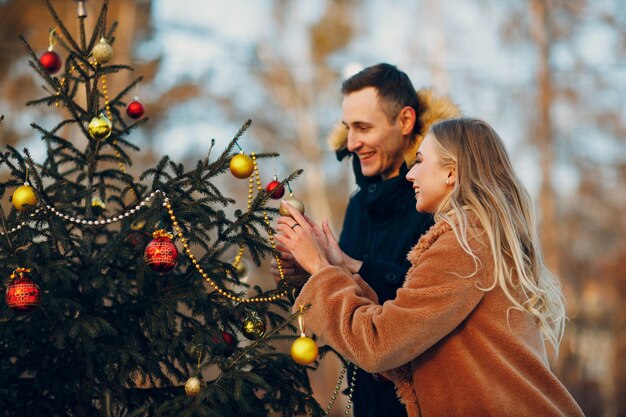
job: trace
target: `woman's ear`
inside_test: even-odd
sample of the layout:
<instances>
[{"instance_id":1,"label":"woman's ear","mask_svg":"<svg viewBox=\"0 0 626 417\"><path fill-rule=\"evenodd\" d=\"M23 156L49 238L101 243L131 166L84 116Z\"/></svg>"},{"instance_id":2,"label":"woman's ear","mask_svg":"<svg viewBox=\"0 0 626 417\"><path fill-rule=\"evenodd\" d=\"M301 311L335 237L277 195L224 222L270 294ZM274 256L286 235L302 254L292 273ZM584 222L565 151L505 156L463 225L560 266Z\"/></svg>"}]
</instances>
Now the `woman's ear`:
<instances>
[{"instance_id":1,"label":"woman's ear","mask_svg":"<svg viewBox=\"0 0 626 417\"><path fill-rule=\"evenodd\" d=\"M405 106L400 112L398 117L400 122L401 130L403 135L412 135L413 131L416 121L416 114L414 109L409 106Z\"/></svg>"},{"instance_id":2,"label":"woman's ear","mask_svg":"<svg viewBox=\"0 0 626 417\"><path fill-rule=\"evenodd\" d=\"M446 184L453 185L455 184L457 178L456 171L456 167L450 167L448 171L448 175L446 180Z\"/></svg>"}]
</instances>

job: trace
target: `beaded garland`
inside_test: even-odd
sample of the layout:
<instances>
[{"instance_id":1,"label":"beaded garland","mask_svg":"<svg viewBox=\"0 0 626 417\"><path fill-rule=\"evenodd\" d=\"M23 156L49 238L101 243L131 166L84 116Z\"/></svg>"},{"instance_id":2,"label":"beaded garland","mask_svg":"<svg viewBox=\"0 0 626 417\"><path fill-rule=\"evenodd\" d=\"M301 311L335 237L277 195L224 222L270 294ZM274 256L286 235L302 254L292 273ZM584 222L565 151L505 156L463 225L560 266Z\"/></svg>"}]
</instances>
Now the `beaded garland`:
<instances>
[{"instance_id":1,"label":"beaded garland","mask_svg":"<svg viewBox=\"0 0 626 417\"><path fill-rule=\"evenodd\" d=\"M347 371L347 369L351 362L347 362L343 367L340 373L335 389L332 394L331 399L324 413L327 417L334 405L339 393L344 378ZM352 373L348 387L348 401L346 405L346 410L344 411L344 415L349 415L351 411L352 407L353 399L353 394L356 382L356 370Z\"/></svg>"},{"instance_id":2,"label":"beaded garland","mask_svg":"<svg viewBox=\"0 0 626 417\"><path fill-rule=\"evenodd\" d=\"M38 208L30 214L31 218L41 212L50 213L62 219L78 225L93 226L101 226L117 222L134 214L145 206L159 194L163 199L163 205L167 210L176 234L183 245L183 250L205 281L220 295L238 303L263 303L272 302L284 297L288 294L287 289L272 295L263 297L254 297L246 298L237 296L230 292L221 288L217 283L208 276L192 253L180 227L167 195L162 190L155 190L134 207L121 214L110 218L95 220L87 220L62 213L50 205ZM248 202L247 209L251 210L255 182L257 190L263 191L255 153L251 153L254 166L254 175L249 178ZM284 275L282 265L279 257L274 254L281 279L284 283ZM27 220L6 232L12 233L22 228L31 220ZM269 241L272 248L277 249L274 234L269 232ZM233 265L237 267L244 249L240 248ZM264 221L270 230L270 222L268 213L264 209L263 214ZM0 232L3 236L6 233Z\"/></svg>"}]
</instances>

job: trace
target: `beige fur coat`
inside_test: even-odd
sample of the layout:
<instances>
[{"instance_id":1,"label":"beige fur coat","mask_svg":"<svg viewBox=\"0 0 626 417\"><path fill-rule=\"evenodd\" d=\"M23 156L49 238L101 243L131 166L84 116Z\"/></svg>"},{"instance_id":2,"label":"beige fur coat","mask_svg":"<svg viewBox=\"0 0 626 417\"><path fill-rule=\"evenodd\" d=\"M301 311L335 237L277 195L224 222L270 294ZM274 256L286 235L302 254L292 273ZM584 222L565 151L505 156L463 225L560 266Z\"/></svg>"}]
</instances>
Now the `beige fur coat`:
<instances>
[{"instance_id":1,"label":"beige fur coat","mask_svg":"<svg viewBox=\"0 0 626 417\"><path fill-rule=\"evenodd\" d=\"M362 369L375 373L382 373L396 384L398 395L407 408L409 416L582 416L582 412L569 393L550 370L543 339L538 327L529 315L510 309L512 305L500 289L484 292L478 288L491 280L493 268L490 252L483 241L474 238L470 243L479 260L478 266L460 246L450 226L444 222L438 222L417 244L407 256L413 265L395 299L379 305L375 292L357 275L350 275L334 265L324 268L312 276L302 289L294 307L310 305L304 316L306 328Z\"/></svg>"}]
</instances>

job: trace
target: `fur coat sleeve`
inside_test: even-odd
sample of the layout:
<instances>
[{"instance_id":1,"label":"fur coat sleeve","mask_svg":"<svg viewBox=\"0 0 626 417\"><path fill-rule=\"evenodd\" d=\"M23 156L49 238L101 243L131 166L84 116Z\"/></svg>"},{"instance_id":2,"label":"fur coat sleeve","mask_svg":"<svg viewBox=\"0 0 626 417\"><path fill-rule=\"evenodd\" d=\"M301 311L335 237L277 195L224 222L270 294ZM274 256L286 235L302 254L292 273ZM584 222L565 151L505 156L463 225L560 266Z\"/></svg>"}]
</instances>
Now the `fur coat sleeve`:
<instances>
[{"instance_id":1,"label":"fur coat sleeve","mask_svg":"<svg viewBox=\"0 0 626 417\"><path fill-rule=\"evenodd\" d=\"M398 291L395 299L379 305L372 290L357 275L351 276L337 267L326 267L310 278L296 301L296 305L311 305L304 317L307 327L349 360L368 372L381 372L406 364L439 341L464 321L480 301L484 294L477 286L476 274L469 278L480 267L459 245L454 234L450 232L438 238L421 258L418 264L411 268L402 287ZM419 250L419 243L413 251Z\"/></svg>"}]
</instances>

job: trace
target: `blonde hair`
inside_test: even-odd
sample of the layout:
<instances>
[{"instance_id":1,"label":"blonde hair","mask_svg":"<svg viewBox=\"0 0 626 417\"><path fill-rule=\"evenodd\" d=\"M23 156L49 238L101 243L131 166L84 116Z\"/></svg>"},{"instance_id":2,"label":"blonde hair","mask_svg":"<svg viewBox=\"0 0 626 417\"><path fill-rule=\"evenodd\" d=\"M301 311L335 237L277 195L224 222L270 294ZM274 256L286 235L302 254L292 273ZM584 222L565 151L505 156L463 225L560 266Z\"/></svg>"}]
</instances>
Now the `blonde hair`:
<instances>
[{"instance_id":1,"label":"blonde hair","mask_svg":"<svg viewBox=\"0 0 626 417\"><path fill-rule=\"evenodd\" d=\"M559 281L547 268L543 260L530 196L515 174L502 141L492 127L482 120L467 118L460 118L443 121L431 127L442 166L454 166L457 175L454 190L440 205L435 215L437 220L443 220L450 224L465 251L477 260L468 243L468 212L476 217L488 237L494 266L493 282L483 291L489 291L498 286L512 303L514 308L528 313L535 318L544 337L557 351L564 331L565 305Z\"/></svg>"}]
</instances>

